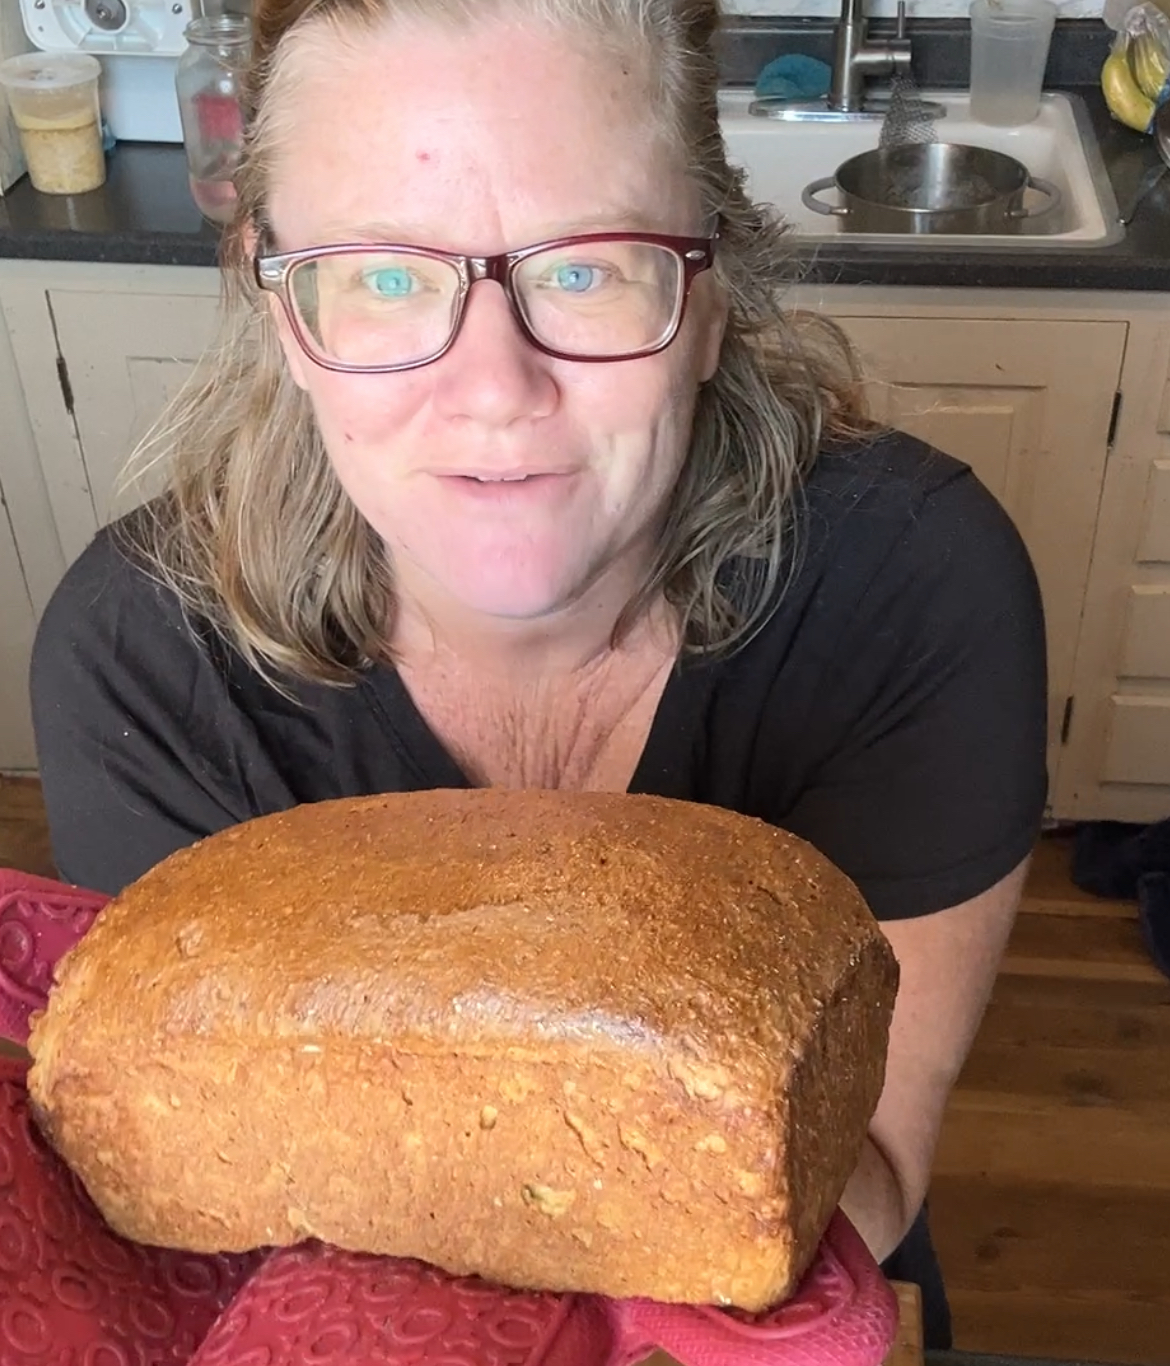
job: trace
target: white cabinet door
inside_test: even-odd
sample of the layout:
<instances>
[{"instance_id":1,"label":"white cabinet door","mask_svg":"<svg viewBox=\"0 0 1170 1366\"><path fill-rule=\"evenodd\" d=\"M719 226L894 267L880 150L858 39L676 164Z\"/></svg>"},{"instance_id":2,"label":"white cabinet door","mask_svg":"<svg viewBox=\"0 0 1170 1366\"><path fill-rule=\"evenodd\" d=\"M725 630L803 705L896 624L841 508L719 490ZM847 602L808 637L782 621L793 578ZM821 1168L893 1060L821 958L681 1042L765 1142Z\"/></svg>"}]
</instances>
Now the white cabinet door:
<instances>
[{"instance_id":1,"label":"white cabinet door","mask_svg":"<svg viewBox=\"0 0 1170 1366\"><path fill-rule=\"evenodd\" d=\"M66 566L81 553L101 523L121 509L115 492L119 475L134 446L178 388L215 332L219 295L219 273L207 269L0 261L0 488L8 504L0 504L0 770L35 769L27 680L35 623Z\"/></svg>"},{"instance_id":2,"label":"white cabinet door","mask_svg":"<svg viewBox=\"0 0 1170 1366\"><path fill-rule=\"evenodd\" d=\"M839 315L838 320L859 350L874 416L931 443L969 464L1010 513L1033 557L1044 599L1049 657L1049 770L1054 793L1064 753L1065 723L1105 467L1114 401L1120 379L1128 329L1126 322L993 318L900 317Z\"/></svg>"},{"instance_id":3,"label":"white cabinet door","mask_svg":"<svg viewBox=\"0 0 1170 1366\"><path fill-rule=\"evenodd\" d=\"M31 771L36 765L28 691L28 670L35 625L34 609L26 584L6 506L0 497L0 772Z\"/></svg>"},{"instance_id":4,"label":"white cabinet door","mask_svg":"<svg viewBox=\"0 0 1170 1366\"><path fill-rule=\"evenodd\" d=\"M72 560L96 528L151 493L150 480L131 489L120 489L119 480L130 454L186 380L197 360L213 338L218 318L218 298L51 290L48 297L72 401L88 497L64 534L66 556Z\"/></svg>"},{"instance_id":5,"label":"white cabinet door","mask_svg":"<svg viewBox=\"0 0 1170 1366\"><path fill-rule=\"evenodd\" d=\"M1170 310L1134 327L1125 380L1117 446L1107 469L1078 652L1068 754L1062 773L1060 812L1070 818L1152 822L1170 818Z\"/></svg>"}]
</instances>

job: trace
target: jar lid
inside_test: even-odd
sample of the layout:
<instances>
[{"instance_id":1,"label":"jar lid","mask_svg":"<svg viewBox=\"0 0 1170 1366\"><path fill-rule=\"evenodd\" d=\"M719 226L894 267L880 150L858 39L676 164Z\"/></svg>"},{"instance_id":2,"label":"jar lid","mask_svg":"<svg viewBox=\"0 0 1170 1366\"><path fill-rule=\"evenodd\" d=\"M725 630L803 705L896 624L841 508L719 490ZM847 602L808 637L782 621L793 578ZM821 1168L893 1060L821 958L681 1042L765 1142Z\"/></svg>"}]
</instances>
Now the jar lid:
<instances>
[{"instance_id":1,"label":"jar lid","mask_svg":"<svg viewBox=\"0 0 1170 1366\"><path fill-rule=\"evenodd\" d=\"M101 64L94 56L82 53L57 53L33 52L12 57L0 63L0 83L9 88L33 92L47 92L66 89L96 80L101 75Z\"/></svg>"}]
</instances>

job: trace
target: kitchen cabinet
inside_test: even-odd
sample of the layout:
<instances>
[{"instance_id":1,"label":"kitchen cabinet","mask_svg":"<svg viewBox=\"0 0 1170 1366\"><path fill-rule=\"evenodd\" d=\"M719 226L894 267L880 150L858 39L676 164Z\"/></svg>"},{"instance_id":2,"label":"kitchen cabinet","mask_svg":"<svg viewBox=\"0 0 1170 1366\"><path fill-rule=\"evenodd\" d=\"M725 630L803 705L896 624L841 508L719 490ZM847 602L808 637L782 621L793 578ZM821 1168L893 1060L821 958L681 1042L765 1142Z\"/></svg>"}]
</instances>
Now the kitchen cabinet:
<instances>
[{"instance_id":1,"label":"kitchen cabinet","mask_svg":"<svg viewBox=\"0 0 1170 1366\"><path fill-rule=\"evenodd\" d=\"M1069 818L1150 822L1170 817L1170 319L1159 318L1132 332L1130 348L1134 378L1121 410L1115 447L1107 465L1073 680L1067 759L1061 775L1059 810Z\"/></svg>"},{"instance_id":2,"label":"kitchen cabinet","mask_svg":"<svg viewBox=\"0 0 1170 1366\"><path fill-rule=\"evenodd\" d=\"M28 691L28 668L36 619L19 558L6 504L0 501L0 766L9 770L30 770L36 767Z\"/></svg>"},{"instance_id":3,"label":"kitchen cabinet","mask_svg":"<svg viewBox=\"0 0 1170 1366\"><path fill-rule=\"evenodd\" d=\"M35 440L28 419L9 335L0 314L0 771L26 771L36 767L28 693L28 669L36 619L65 567L49 505Z\"/></svg>"},{"instance_id":4,"label":"kitchen cabinet","mask_svg":"<svg viewBox=\"0 0 1170 1366\"><path fill-rule=\"evenodd\" d=\"M819 308L838 320L862 357L871 411L970 463L1017 523L1036 564L1045 604L1050 660L1050 810L1055 817L1153 819L1170 811L1170 300L1154 294L807 285L791 290L790 306ZM119 474L126 457L185 379L216 328L219 276L207 269L2 261L0 273L0 403L16 440L0 442L0 486L9 497L11 528L35 618L59 576L103 522L149 488L119 491ZM28 765L28 742L0 732L0 770ZM27 652L24 637L13 627L11 653Z\"/></svg>"},{"instance_id":5,"label":"kitchen cabinet","mask_svg":"<svg viewBox=\"0 0 1170 1366\"><path fill-rule=\"evenodd\" d=\"M35 434L54 526L66 563L76 558L100 525L150 492L151 480L129 489L120 488L119 477L131 452L178 390L213 337L218 313L219 284L216 272L199 268L133 267L7 262L0 276L0 305L8 324L30 422Z\"/></svg>"},{"instance_id":6,"label":"kitchen cabinet","mask_svg":"<svg viewBox=\"0 0 1170 1366\"><path fill-rule=\"evenodd\" d=\"M214 333L219 288L216 272L201 269L121 267L5 261L0 264L0 484L6 507L0 528L0 771L17 772L36 768L26 677L36 621L65 569L109 517L142 495L150 485L120 494L117 480L127 457L186 377Z\"/></svg>"}]
</instances>

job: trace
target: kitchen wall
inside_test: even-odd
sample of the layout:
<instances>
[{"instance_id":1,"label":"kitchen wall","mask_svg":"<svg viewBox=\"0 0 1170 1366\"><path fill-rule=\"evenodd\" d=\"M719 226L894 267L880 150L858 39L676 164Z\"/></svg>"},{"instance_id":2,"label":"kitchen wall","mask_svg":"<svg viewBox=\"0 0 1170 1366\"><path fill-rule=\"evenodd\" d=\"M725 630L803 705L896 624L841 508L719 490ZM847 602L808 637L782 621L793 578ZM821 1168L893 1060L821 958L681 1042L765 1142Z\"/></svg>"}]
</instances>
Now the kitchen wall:
<instances>
[{"instance_id":1,"label":"kitchen wall","mask_svg":"<svg viewBox=\"0 0 1170 1366\"><path fill-rule=\"evenodd\" d=\"M723 0L725 10L732 13L755 15L837 15L841 8L841 0ZM907 9L909 18L963 16L967 14L969 0L908 0ZM1058 0L1060 17L1069 18L1099 15L1102 11L1103 0ZM893 16L896 12L896 0L869 0L866 12L874 16Z\"/></svg>"}]
</instances>

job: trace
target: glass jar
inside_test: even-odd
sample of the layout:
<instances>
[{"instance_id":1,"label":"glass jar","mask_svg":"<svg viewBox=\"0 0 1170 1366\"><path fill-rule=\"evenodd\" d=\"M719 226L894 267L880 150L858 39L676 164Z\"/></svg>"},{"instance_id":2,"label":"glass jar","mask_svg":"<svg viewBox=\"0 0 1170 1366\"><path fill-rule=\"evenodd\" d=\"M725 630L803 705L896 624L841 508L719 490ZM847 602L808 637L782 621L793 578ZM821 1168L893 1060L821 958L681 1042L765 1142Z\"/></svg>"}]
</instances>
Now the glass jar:
<instances>
[{"instance_id":1,"label":"glass jar","mask_svg":"<svg viewBox=\"0 0 1170 1366\"><path fill-rule=\"evenodd\" d=\"M242 87L250 56L251 25L247 16L222 14L195 19L184 29L187 47L177 63L175 79L192 195L204 216L216 223L228 223L234 216L236 201L234 176L239 165L243 146Z\"/></svg>"}]
</instances>

